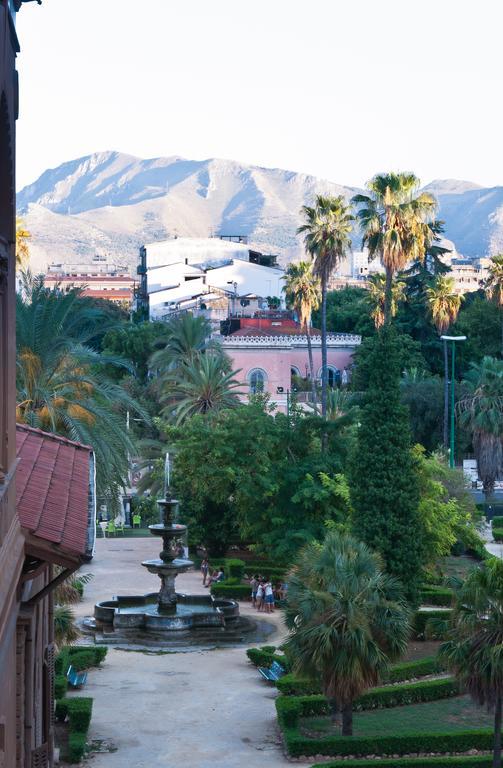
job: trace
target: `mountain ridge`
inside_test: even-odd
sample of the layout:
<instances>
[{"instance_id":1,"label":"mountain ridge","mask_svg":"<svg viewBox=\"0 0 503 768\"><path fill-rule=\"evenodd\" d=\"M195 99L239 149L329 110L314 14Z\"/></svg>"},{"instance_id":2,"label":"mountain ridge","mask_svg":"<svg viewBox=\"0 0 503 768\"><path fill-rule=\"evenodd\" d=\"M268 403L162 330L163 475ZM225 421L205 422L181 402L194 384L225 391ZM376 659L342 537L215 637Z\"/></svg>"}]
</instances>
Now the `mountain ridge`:
<instances>
[{"instance_id":1,"label":"mountain ridge","mask_svg":"<svg viewBox=\"0 0 503 768\"><path fill-rule=\"evenodd\" d=\"M221 234L247 235L256 246L279 254L282 263L299 257L303 252L301 239L296 235L302 205L311 204L316 194L343 195L347 200L360 189L295 171L257 166L218 158L190 160L177 155L145 159L113 150L105 150L73 159L46 171L18 193L18 208L32 234L31 245L33 268L43 269L52 261L89 263L96 253L108 256L111 262L123 263L132 269L136 264L139 245L175 235L202 237ZM471 258L503 249L503 187L486 188L469 181L450 179L437 179L424 186L439 199L439 217L446 222L446 237L453 241L459 253Z\"/></svg>"}]
</instances>

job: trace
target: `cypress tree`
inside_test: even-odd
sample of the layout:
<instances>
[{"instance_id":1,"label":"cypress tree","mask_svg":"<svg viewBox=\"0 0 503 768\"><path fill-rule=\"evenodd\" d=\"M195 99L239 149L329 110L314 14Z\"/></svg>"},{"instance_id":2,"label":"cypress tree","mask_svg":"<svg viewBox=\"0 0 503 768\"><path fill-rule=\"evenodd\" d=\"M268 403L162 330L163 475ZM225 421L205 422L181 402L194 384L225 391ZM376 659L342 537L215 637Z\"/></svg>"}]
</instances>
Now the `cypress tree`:
<instances>
[{"instance_id":1,"label":"cypress tree","mask_svg":"<svg viewBox=\"0 0 503 768\"><path fill-rule=\"evenodd\" d=\"M422 555L421 527L418 514L419 490L417 471L411 451L411 442L408 412L400 400L400 378L399 347L394 329L386 325L380 333L370 357L370 371L369 384L365 395L355 448L350 463L350 488L353 511L354 534L383 556L388 572L400 579L411 602L416 604L421 577Z\"/></svg>"}]
</instances>

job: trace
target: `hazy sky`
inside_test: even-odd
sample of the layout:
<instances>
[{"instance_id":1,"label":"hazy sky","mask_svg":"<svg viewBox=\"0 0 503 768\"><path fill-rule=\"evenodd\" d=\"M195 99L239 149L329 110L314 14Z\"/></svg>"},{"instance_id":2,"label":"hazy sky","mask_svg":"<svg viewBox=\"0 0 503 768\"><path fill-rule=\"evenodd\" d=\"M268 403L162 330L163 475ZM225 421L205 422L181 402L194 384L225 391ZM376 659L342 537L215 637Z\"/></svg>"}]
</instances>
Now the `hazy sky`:
<instances>
[{"instance_id":1,"label":"hazy sky","mask_svg":"<svg viewBox=\"0 0 503 768\"><path fill-rule=\"evenodd\" d=\"M413 170L426 182L436 178L464 178L486 185L503 184L502 137L503 109L503 57L501 51L503 5L500 0L43 0L42 7L30 2L19 12L21 111L18 126L18 188L34 180L46 168L97 150L115 149L144 157L179 155L193 159L219 157L306 172L341 183L361 185L378 170Z\"/></svg>"}]
</instances>

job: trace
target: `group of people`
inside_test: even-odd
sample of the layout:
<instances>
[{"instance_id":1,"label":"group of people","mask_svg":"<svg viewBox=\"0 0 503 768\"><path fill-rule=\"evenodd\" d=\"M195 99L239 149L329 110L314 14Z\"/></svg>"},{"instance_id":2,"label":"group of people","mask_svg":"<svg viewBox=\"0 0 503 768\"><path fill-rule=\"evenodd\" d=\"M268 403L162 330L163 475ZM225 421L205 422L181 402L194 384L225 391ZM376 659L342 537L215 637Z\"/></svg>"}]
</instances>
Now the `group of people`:
<instances>
[{"instance_id":1,"label":"group of people","mask_svg":"<svg viewBox=\"0 0 503 768\"><path fill-rule=\"evenodd\" d=\"M249 580L251 591L252 606L259 611L263 611L270 614L274 611L276 600L282 600L286 597L287 585L283 583L278 583L274 587L268 577L255 574Z\"/></svg>"}]
</instances>

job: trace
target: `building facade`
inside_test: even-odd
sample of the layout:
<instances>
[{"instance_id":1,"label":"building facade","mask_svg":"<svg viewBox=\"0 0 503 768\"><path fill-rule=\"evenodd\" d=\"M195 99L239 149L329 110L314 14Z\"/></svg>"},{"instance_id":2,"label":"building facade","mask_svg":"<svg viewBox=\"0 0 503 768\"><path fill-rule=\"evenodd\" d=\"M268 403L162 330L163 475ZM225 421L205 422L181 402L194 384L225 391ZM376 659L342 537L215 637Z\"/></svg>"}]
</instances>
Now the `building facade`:
<instances>
[{"instance_id":1,"label":"building facade","mask_svg":"<svg viewBox=\"0 0 503 768\"><path fill-rule=\"evenodd\" d=\"M44 278L44 286L53 289L58 287L63 290L74 287L81 289L84 296L107 300L129 309L133 301L135 285L135 281L124 268L116 268L108 264L94 263L90 265L77 265L51 264Z\"/></svg>"}]
</instances>

